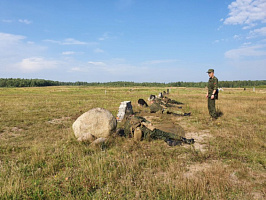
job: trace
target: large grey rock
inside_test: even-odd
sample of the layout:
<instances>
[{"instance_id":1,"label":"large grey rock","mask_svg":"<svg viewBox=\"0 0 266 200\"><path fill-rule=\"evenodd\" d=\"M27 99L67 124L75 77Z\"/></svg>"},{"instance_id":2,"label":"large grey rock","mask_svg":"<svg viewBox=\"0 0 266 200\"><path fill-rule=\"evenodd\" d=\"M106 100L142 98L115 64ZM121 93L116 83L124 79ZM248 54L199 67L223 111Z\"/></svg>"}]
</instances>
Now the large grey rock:
<instances>
[{"instance_id":1,"label":"large grey rock","mask_svg":"<svg viewBox=\"0 0 266 200\"><path fill-rule=\"evenodd\" d=\"M112 114L111 112L103 108L95 108L90 110L83 114L79 117L77 119L73 124L72 127L74 131L75 136L77 137L79 141L83 141L84 139L88 138L89 134L97 138L101 138L101 137L105 138L111 135L116 129L117 123L116 119Z\"/></svg>"}]
</instances>

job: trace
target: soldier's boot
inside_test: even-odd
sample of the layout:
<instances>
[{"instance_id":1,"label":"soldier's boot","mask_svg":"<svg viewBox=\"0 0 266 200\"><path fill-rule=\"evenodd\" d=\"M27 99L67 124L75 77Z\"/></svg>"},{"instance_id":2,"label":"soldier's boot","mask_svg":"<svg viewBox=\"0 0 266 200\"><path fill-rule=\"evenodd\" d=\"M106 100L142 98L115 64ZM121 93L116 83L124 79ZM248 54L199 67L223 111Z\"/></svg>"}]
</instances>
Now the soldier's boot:
<instances>
[{"instance_id":1,"label":"soldier's boot","mask_svg":"<svg viewBox=\"0 0 266 200\"><path fill-rule=\"evenodd\" d=\"M183 137L182 140L184 143L189 144L194 144L195 142L193 138L189 139Z\"/></svg>"},{"instance_id":2,"label":"soldier's boot","mask_svg":"<svg viewBox=\"0 0 266 200\"><path fill-rule=\"evenodd\" d=\"M116 135L121 136L121 137L126 135L125 134L125 133L123 129L121 128L120 128L116 130Z\"/></svg>"},{"instance_id":3,"label":"soldier's boot","mask_svg":"<svg viewBox=\"0 0 266 200\"><path fill-rule=\"evenodd\" d=\"M217 117L210 117L210 121L216 121L217 119Z\"/></svg>"},{"instance_id":4,"label":"soldier's boot","mask_svg":"<svg viewBox=\"0 0 266 200\"><path fill-rule=\"evenodd\" d=\"M165 142L170 146L175 146L180 145L178 146L182 145L182 141L180 140L172 140L170 139Z\"/></svg>"},{"instance_id":5,"label":"soldier's boot","mask_svg":"<svg viewBox=\"0 0 266 200\"><path fill-rule=\"evenodd\" d=\"M134 131L134 140L136 141L140 141L142 137L142 132L140 128L138 126Z\"/></svg>"}]
</instances>

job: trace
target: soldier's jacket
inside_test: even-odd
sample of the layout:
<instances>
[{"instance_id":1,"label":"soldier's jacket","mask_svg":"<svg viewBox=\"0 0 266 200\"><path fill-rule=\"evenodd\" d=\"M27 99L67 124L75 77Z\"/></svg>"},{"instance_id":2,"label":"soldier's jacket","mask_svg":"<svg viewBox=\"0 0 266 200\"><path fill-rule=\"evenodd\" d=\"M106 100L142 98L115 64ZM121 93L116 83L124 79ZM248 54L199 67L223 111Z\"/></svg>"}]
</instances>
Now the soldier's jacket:
<instances>
[{"instance_id":1,"label":"soldier's jacket","mask_svg":"<svg viewBox=\"0 0 266 200\"><path fill-rule=\"evenodd\" d=\"M158 112L163 113L164 110L168 107L173 107L173 105L169 104L173 101L171 99L167 98L160 99L158 98L149 106L151 114L152 113L156 113Z\"/></svg>"},{"instance_id":2,"label":"soldier's jacket","mask_svg":"<svg viewBox=\"0 0 266 200\"><path fill-rule=\"evenodd\" d=\"M164 103L164 101L160 99L156 99L156 101L152 103L149 107L151 113L158 113L169 114L184 115L184 112L173 109L170 107L173 107L173 105L166 103Z\"/></svg>"},{"instance_id":3,"label":"soldier's jacket","mask_svg":"<svg viewBox=\"0 0 266 200\"><path fill-rule=\"evenodd\" d=\"M133 137L134 131L135 129L139 127L141 130L143 134L143 138L146 139L161 139L165 141L172 140L182 140L182 137L178 135L171 133L165 132L161 130L154 128L151 129L146 125L151 123L144 118L139 116L130 115L125 118L122 123L124 123L124 132L126 136L128 136Z\"/></svg>"},{"instance_id":4,"label":"soldier's jacket","mask_svg":"<svg viewBox=\"0 0 266 200\"><path fill-rule=\"evenodd\" d=\"M151 113L154 113L161 112L161 114L164 108L161 106L161 104L156 101L157 102L153 102L149 107Z\"/></svg>"},{"instance_id":5,"label":"soldier's jacket","mask_svg":"<svg viewBox=\"0 0 266 200\"><path fill-rule=\"evenodd\" d=\"M210 98L213 92L213 90L216 90L215 97L215 99L218 99L218 90L217 92L218 88L218 79L214 76L213 78L209 78L208 85L208 97Z\"/></svg>"}]
</instances>

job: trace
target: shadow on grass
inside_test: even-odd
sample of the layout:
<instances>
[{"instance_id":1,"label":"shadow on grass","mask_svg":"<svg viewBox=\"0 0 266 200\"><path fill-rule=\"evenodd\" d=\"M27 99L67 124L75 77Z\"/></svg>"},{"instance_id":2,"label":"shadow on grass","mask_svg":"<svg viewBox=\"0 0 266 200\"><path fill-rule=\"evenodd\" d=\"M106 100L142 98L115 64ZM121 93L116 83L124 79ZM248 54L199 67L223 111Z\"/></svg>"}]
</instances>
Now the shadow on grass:
<instances>
[{"instance_id":1,"label":"shadow on grass","mask_svg":"<svg viewBox=\"0 0 266 200\"><path fill-rule=\"evenodd\" d=\"M217 118L222 117L223 116L223 112L221 110L217 109L216 114Z\"/></svg>"}]
</instances>

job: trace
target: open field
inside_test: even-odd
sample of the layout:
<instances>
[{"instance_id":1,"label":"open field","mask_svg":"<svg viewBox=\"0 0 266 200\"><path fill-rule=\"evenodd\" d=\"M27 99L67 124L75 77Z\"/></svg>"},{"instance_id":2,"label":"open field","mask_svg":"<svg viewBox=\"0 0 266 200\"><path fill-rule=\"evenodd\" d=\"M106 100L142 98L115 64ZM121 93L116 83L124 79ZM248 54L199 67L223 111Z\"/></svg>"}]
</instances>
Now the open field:
<instances>
[{"instance_id":1,"label":"open field","mask_svg":"<svg viewBox=\"0 0 266 200\"><path fill-rule=\"evenodd\" d=\"M210 121L207 110L206 89L194 88L171 88L169 98L183 102L183 110L193 114L189 117L183 117L167 115L146 116L153 119L155 124L165 124L165 128L176 128L188 138L193 137L197 142L193 145L187 145L171 147L161 140L135 142L131 138L111 137L105 145L92 147L87 143L76 142L71 126L78 116L92 108L98 107L107 108L115 117L121 101L131 100L135 113L142 110L136 105L139 98L147 99L150 94L157 94L168 88L124 88L74 87L44 87L42 88L0 88L0 199L266 199L266 193L266 89L260 88L254 92L251 87L246 90L240 89L224 89L219 95L219 99L216 103L218 108L223 114L217 121Z\"/></svg>"}]
</instances>

